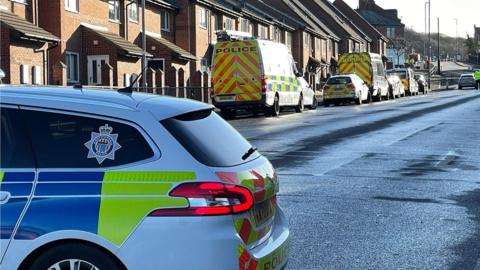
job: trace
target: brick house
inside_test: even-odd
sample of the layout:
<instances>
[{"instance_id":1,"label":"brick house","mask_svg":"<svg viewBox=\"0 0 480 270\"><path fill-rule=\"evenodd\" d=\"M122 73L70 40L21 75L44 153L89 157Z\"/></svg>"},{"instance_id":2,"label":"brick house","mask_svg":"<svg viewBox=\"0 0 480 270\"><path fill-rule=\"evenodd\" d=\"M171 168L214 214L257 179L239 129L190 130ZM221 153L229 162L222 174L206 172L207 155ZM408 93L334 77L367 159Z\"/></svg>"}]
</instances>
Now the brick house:
<instances>
[{"instance_id":1,"label":"brick house","mask_svg":"<svg viewBox=\"0 0 480 270\"><path fill-rule=\"evenodd\" d=\"M62 43L52 51L50 67L51 71L51 84L79 84L106 86L116 86L121 87L129 85L135 77L141 72L142 41L141 24L142 26L141 8L136 0L111 0L107 1L97 0L69 0L57 1L39 0L39 24L61 38ZM146 35L155 39L148 38L147 55L150 59L163 60L163 66L157 70L148 70L149 86L161 86L169 84L173 86L179 86L178 74L171 75L170 68L174 63L177 67L176 71L182 73L182 77L188 77L189 63L191 59L177 61L169 46L175 40L175 16L179 8L172 2L165 0L147 0L145 9L146 21ZM150 76L156 72L158 76Z\"/></svg>"},{"instance_id":2,"label":"brick house","mask_svg":"<svg viewBox=\"0 0 480 270\"><path fill-rule=\"evenodd\" d=\"M334 31L325 25L314 13L303 6L301 1L295 0L291 1L287 0L283 0L283 3L306 23L312 27L324 33L323 38L315 38L312 43L313 45L312 49L315 51L315 58L320 60L321 65L320 76L316 78L317 83L318 85L322 79L324 81L329 74L333 74L336 72L339 49L340 37L336 35Z\"/></svg>"},{"instance_id":3,"label":"brick house","mask_svg":"<svg viewBox=\"0 0 480 270\"><path fill-rule=\"evenodd\" d=\"M342 0L337 0L332 4L339 10L349 18L353 24L357 26L362 31L372 39L371 46L371 52L386 56L387 52L386 52L389 39L381 33L373 26L361 16L361 15Z\"/></svg>"},{"instance_id":4,"label":"brick house","mask_svg":"<svg viewBox=\"0 0 480 270\"><path fill-rule=\"evenodd\" d=\"M38 11L34 1L18 1L0 0L0 67L5 74L4 83L19 84L37 84L42 85L47 84L48 71L47 64L49 60L50 51L58 44L59 38L38 26Z\"/></svg>"},{"instance_id":5,"label":"brick house","mask_svg":"<svg viewBox=\"0 0 480 270\"><path fill-rule=\"evenodd\" d=\"M377 5L374 0L359 0L359 7L357 11L366 21L372 25L381 33L389 39L389 42L387 46L387 56L390 62L389 66L404 65L406 56L404 47L405 41L404 34L405 26L398 17L398 10L394 9L384 9Z\"/></svg>"},{"instance_id":6,"label":"brick house","mask_svg":"<svg viewBox=\"0 0 480 270\"><path fill-rule=\"evenodd\" d=\"M337 12L334 6L326 0L301 1L297 0L292 0L292 2L296 3L301 9L308 10L320 21L328 28L335 33L335 35L342 39L339 44L339 54L345 53L366 51L366 41L360 36L357 33L344 19L337 15Z\"/></svg>"}]
</instances>

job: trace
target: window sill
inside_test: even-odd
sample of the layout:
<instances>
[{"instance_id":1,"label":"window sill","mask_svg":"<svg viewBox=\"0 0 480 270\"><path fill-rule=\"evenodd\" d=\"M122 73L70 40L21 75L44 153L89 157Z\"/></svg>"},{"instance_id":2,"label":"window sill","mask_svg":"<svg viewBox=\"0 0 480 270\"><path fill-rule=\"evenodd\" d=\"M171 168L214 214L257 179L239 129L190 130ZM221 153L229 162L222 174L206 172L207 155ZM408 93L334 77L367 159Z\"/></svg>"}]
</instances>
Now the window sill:
<instances>
[{"instance_id":1,"label":"window sill","mask_svg":"<svg viewBox=\"0 0 480 270\"><path fill-rule=\"evenodd\" d=\"M199 25L199 27L200 29L207 30L207 27L205 26Z\"/></svg>"},{"instance_id":2,"label":"window sill","mask_svg":"<svg viewBox=\"0 0 480 270\"><path fill-rule=\"evenodd\" d=\"M109 19L109 21L110 23L121 24L120 20Z\"/></svg>"},{"instance_id":3,"label":"window sill","mask_svg":"<svg viewBox=\"0 0 480 270\"><path fill-rule=\"evenodd\" d=\"M128 21L131 23L139 24L139 20L135 20L129 19Z\"/></svg>"},{"instance_id":4,"label":"window sill","mask_svg":"<svg viewBox=\"0 0 480 270\"><path fill-rule=\"evenodd\" d=\"M27 6L28 4L28 2L27 1L15 0L10 0L11 2L21 4Z\"/></svg>"},{"instance_id":5,"label":"window sill","mask_svg":"<svg viewBox=\"0 0 480 270\"><path fill-rule=\"evenodd\" d=\"M79 14L79 10L77 10L65 9L65 11L76 14Z\"/></svg>"},{"instance_id":6,"label":"window sill","mask_svg":"<svg viewBox=\"0 0 480 270\"><path fill-rule=\"evenodd\" d=\"M161 31L164 32L170 32L170 29L163 29L162 27Z\"/></svg>"}]
</instances>

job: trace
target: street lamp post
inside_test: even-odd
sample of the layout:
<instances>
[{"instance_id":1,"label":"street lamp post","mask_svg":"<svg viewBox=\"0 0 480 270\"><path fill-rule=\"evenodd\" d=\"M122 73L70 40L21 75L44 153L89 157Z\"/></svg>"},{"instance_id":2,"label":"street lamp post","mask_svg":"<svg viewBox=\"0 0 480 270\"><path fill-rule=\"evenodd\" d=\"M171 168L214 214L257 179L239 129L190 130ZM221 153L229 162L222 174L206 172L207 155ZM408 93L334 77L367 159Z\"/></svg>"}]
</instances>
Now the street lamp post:
<instances>
[{"instance_id":1,"label":"street lamp post","mask_svg":"<svg viewBox=\"0 0 480 270\"><path fill-rule=\"evenodd\" d=\"M430 71L431 55L431 50L430 35L430 31L431 21L430 17L431 13L431 0L428 0L428 40L427 38L428 48L428 86L431 87L431 75Z\"/></svg>"},{"instance_id":2,"label":"street lamp post","mask_svg":"<svg viewBox=\"0 0 480 270\"><path fill-rule=\"evenodd\" d=\"M146 92L147 90L147 76L143 73L147 72L146 67L147 67L146 52L146 27L145 8L145 0L141 0L142 10L142 57L141 64L142 68L141 70L143 75L142 76L142 87Z\"/></svg>"}]
</instances>

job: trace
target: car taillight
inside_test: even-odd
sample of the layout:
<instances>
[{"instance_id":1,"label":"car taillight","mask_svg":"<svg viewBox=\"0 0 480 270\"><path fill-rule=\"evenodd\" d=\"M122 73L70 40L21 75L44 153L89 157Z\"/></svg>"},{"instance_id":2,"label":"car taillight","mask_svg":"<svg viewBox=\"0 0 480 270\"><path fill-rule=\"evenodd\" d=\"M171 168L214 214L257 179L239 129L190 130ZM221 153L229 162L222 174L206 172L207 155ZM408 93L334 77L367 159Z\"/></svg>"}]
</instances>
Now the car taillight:
<instances>
[{"instance_id":1,"label":"car taillight","mask_svg":"<svg viewBox=\"0 0 480 270\"><path fill-rule=\"evenodd\" d=\"M266 78L267 77L263 76L261 78L261 89L262 93L266 93L267 91L267 83Z\"/></svg>"},{"instance_id":2,"label":"car taillight","mask_svg":"<svg viewBox=\"0 0 480 270\"><path fill-rule=\"evenodd\" d=\"M347 83L347 88L350 90L354 90L355 88L354 84L350 83L348 85Z\"/></svg>"},{"instance_id":3,"label":"car taillight","mask_svg":"<svg viewBox=\"0 0 480 270\"><path fill-rule=\"evenodd\" d=\"M331 87L329 85L325 85L323 90L326 91L330 89Z\"/></svg>"},{"instance_id":4,"label":"car taillight","mask_svg":"<svg viewBox=\"0 0 480 270\"><path fill-rule=\"evenodd\" d=\"M245 212L251 209L254 203L254 199L252 193L246 188L241 186L212 182L203 182L199 183L187 183L181 184L172 190L169 195L173 197L182 197L188 200L190 206L186 208L177 208L157 209L150 213L149 216L207 216L222 215L237 214Z\"/></svg>"}]
</instances>

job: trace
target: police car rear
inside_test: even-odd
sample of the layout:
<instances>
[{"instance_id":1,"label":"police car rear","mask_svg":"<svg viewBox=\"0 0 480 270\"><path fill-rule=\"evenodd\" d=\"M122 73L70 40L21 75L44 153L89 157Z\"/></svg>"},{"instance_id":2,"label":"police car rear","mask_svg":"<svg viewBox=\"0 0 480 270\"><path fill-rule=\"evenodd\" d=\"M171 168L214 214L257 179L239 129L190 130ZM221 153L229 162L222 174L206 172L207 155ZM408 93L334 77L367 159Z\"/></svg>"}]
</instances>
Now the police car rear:
<instances>
[{"instance_id":1,"label":"police car rear","mask_svg":"<svg viewBox=\"0 0 480 270\"><path fill-rule=\"evenodd\" d=\"M111 91L100 91L53 88L18 89L14 87L4 87L0 90L2 115L2 167L0 171L0 186L2 194L1 215L1 269L143 269L282 269L287 261L289 232L286 219L277 204L278 180L272 165L233 128L214 112L212 106L192 101L141 94L122 94Z\"/></svg>"}]
</instances>

